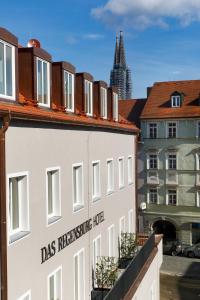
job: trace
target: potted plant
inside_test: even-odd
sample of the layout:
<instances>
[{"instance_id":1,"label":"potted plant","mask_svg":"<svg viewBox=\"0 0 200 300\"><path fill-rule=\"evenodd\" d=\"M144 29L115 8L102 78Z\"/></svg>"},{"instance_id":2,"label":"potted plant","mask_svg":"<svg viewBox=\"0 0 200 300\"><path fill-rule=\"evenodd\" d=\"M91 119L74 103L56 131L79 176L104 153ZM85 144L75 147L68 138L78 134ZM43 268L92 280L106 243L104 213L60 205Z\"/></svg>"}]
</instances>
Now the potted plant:
<instances>
[{"instance_id":1,"label":"potted plant","mask_svg":"<svg viewBox=\"0 0 200 300\"><path fill-rule=\"evenodd\" d=\"M95 300L103 300L106 295L113 286L117 278L117 274L118 264L115 257L111 257L104 256L100 257L99 257L94 270L93 271L93 284L92 299Z\"/></svg>"},{"instance_id":2,"label":"potted plant","mask_svg":"<svg viewBox=\"0 0 200 300\"><path fill-rule=\"evenodd\" d=\"M121 233L121 236L119 242L119 268L125 269L127 266L136 254L137 252L137 244L136 235L133 233Z\"/></svg>"}]
</instances>

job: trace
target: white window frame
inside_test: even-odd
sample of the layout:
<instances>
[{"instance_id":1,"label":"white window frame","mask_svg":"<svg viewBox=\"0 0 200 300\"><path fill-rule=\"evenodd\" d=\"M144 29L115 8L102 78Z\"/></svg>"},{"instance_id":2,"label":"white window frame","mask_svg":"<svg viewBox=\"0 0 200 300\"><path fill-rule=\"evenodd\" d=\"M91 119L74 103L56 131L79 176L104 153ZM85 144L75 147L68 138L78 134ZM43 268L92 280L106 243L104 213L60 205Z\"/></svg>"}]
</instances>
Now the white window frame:
<instances>
[{"instance_id":1,"label":"white window frame","mask_svg":"<svg viewBox=\"0 0 200 300\"><path fill-rule=\"evenodd\" d=\"M8 233L9 237L8 240L9 244L11 244L27 236L30 232L30 225L29 204L29 172L27 171L22 171L24 172L12 173L7 175L7 200L8 206L7 204L8 209L7 214L8 212L8 222L9 228ZM19 227L13 231L11 227L10 202L10 190L9 181L11 178L15 178L17 177L25 177L26 183L26 194L24 199L22 198L23 194L20 194L19 199ZM18 189L19 193L22 193L21 188L21 184ZM25 220L23 220L23 211L21 210L24 210ZM22 207L23 202L25 202L25 207Z\"/></svg>"},{"instance_id":2,"label":"white window frame","mask_svg":"<svg viewBox=\"0 0 200 300\"><path fill-rule=\"evenodd\" d=\"M67 112L74 112L74 74L69 72L69 71L64 70L64 80L63 78L64 82L64 96L65 108ZM69 87L67 90L68 90L68 94L66 95L66 83L65 76L67 76L68 80L67 82L69 83L69 78L71 75L72 79L72 107L70 108L68 107L69 103L68 104L69 98Z\"/></svg>"},{"instance_id":3,"label":"white window frame","mask_svg":"<svg viewBox=\"0 0 200 300\"><path fill-rule=\"evenodd\" d=\"M92 161L92 198L93 202L94 202L100 199L101 197L101 179L100 175L101 173L100 164L100 160L95 160L97 161ZM94 170L94 166L97 165L98 165L98 175L99 176L95 177ZM95 186L97 186L97 188L98 192L95 191Z\"/></svg>"},{"instance_id":4,"label":"white window frame","mask_svg":"<svg viewBox=\"0 0 200 300\"><path fill-rule=\"evenodd\" d=\"M117 93L113 92L113 120L117 122L119 120L118 111L118 97L119 97Z\"/></svg>"},{"instance_id":5,"label":"white window frame","mask_svg":"<svg viewBox=\"0 0 200 300\"><path fill-rule=\"evenodd\" d=\"M85 79L84 84L85 94L84 92L84 99L85 103L84 103L86 115L89 116L93 116L93 82L90 81ZM89 93L86 93L88 91L89 89ZM89 111L86 110L89 108Z\"/></svg>"},{"instance_id":6,"label":"white window frame","mask_svg":"<svg viewBox=\"0 0 200 300\"><path fill-rule=\"evenodd\" d=\"M118 172L119 184L119 188L121 189L125 187L125 183L124 174L125 176L124 167L125 167L124 164L124 157L119 157L118 160ZM120 161L122 161L122 176L121 178L120 167Z\"/></svg>"},{"instance_id":7,"label":"white window frame","mask_svg":"<svg viewBox=\"0 0 200 300\"><path fill-rule=\"evenodd\" d=\"M48 168L46 170L46 204L47 226L48 226L58 221L61 217L61 169L58 165L58 167L54 167ZM48 202L49 204L48 197L48 172L58 172L58 196L57 194L58 199L55 199L55 191L54 192L52 191L52 203L53 211L50 215L48 212ZM52 185L53 184L52 189L53 191L53 187L55 189L55 183L53 179Z\"/></svg>"},{"instance_id":8,"label":"white window frame","mask_svg":"<svg viewBox=\"0 0 200 300\"><path fill-rule=\"evenodd\" d=\"M178 170L178 157L177 153L172 152L168 152L166 155L166 169L169 170L175 170L173 171ZM172 155L176 156L176 162L175 165L176 163L176 168L169 168L169 159L170 161L169 156Z\"/></svg>"},{"instance_id":9,"label":"white window frame","mask_svg":"<svg viewBox=\"0 0 200 300\"><path fill-rule=\"evenodd\" d=\"M196 153L196 170L199 171L200 169L200 153L198 153L200 152Z\"/></svg>"},{"instance_id":10,"label":"white window frame","mask_svg":"<svg viewBox=\"0 0 200 300\"><path fill-rule=\"evenodd\" d=\"M134 233L134 224L133 215L134 217L133 213L133 209L130 209L128 212L128 229L129 233Z\"/></svg>"},{"instance_id":11,"label":"white window frame","mask_svg":"<svg viewBox=\"0 0 200 300\"><path fill-rule=\"evenodd\" d=\"M148 191L148 203L151 204L158 204L159 202L158 188L156 187L150 187ZM156 198L157 198L156 202L153 201L152 203L151 198L151 190L155 190L153 191L156 192Z\"/></svg>"},{"instance_id":12,"label":"white window frame","mask_svg":"<svg viewBox=\"0 0 200 300\"><path fill-rule=\"evenodd\" d=\"M37 57L36 60L36 68L37 72L36 76L37 86L37 97L38 105L44 107L50 107L50 63L47 61ZM39 61L42 62L42 80L43 78L43 64L46 63L47 65L47 104L39 102L38 97L39 99L38 90L38 63ZM43 79L42 81L42 90L43 88ZM44 99L41 100L44 101Z\"/></svg>"},{"instance_id":13,"label":"white window frame","mask_svg":"<svg viewBox=\"0 0 200 300\"><path fill-rule=\"evenodd\" d=\"M115 227L113 223L112 225L108 227L108 256L111 257L115 257L116 253L115 244ZM113 234L113 236L110 235Z\"/></svg>"},{"instance_id":14,"label":"white window frame","mask_svg":"<svg viewBox=\"0 0 200 300\"><path fill-rule=\"evenodd\" d=\"M147 169L150 170L158 170L159 169L158 162L159 162L158 158L158 154L156 153L151 152L153 153L148 153L147 156ZM155 156L157 157L152 159L157 161L156 162L157 167L155 168L151 168L151 164L150 161L152 158L150 157L154 155ZM155 164L155 162L152 163Z\"/></svg>"},{"instance_id":15,"label":"white window frame","mask_svg":"<svg viewBox=\"0 0 200 300\"><path fill-rule=\"evenodd\" d=\"M119 222L119 235L121 241L121 233L125 233L126 231L126 223L125 216L121 216L123 217L120 217Z\"/></svg>"},{"instance_id":16,"label":"white window frame","mask_svg":"<svg viewBox=\"0 0 200 300\"><path fill-rule=\"evenodd\" d=\"M113 158L109 158L111 159L107 159L107 195L108 195L114 192L114 162ZM111 176L109 179L109 174L108 170L109 172L108 165L110 162L111 164ZM110 187L109 185L110 182Z\"/></svg>"},{"instance_id":17,"label":"white window frame","mask_svg":"<svg viewBox=\"0 0 200 300\"><path fill-rule=\"evenodd\" d=\"M85 300L85 250L83 247L82 249L78 251L78 252L74 254L73 259L73 270L74 276L73 274L74 280L74 300ZM78 257L78 284L77 282L78 288L78 298L75 298L77 290L76 291L75 279L76 281L75 270L75 257ZM81 274L80 273L80 267L81 269L80 262L80 256L81 252L83 255L83 259L82 272L83 278L80 278Z\"/></svg>"},{"instance_id":18,"label":"white window frame","mask_svg":"<svg viewBox=\"0 0 200 300\"><path fill-rule=\"evenodd\" d=\"M196 207L200 207L200 190L197 190L196 195Z\"/></svg>"},{"instance_id":19,"label":"white window frame","mask_svg":"<svg viewBox=\"0 0 200 300\"><path fill-rule=\"evenodd\" d=\"M6 92L6 70L5 66L6 60L5 50L6 46L10 47L12 52L12 96L9 96L5 94L0 94L0 98L2 98L10 100L16 100L16 84L15 79L16 81L15 75L16 65L15 67L16 62L15 57L15 46L12 45L0 39L0 44L1 42L4 46L4 75L5 85L4 87Z\"/></svg>"},{"instance_id":20,"label":"white window frame","mask_svg":"<svg viewBox=\"0 0 200 300\"><path fill-rule=\"evenodd\" d=\"M28 291L16 300L23 300L28 296L29 297L28 300L31 300L31 290Z\"/></svg>"},{"instance_id":21,"label":"white window frame","mask_svg":"<svg viewBox=\"0 0 200 300\"><path fill-rule=\"evenodd\" d=\"M96 267L96 263L98 262L98 257L102 256L101 255L101 234L94 238L93 240L93 267L94 271ZM98 247L99 245L99 249Z\"/></svg>"},{"instance_id":22,"label":"white window frame","mask_svg":"<svg viewBox=\"0 0 200 300\"><path fill-rule=\"evenodd\" d=\"M167 205L172 206L178 206L178 190L175 188L170 188L168 189L167 190L167 196L166 201L167 199L166 203ZM176 204L170 204L169 201L169 191L173 191L171 190L176 191Z\"/></svg>"},{"instance_id":23,"label":"white window frame","mask_svg":"<svg viewBox=\"0 0 200 300\"><path fill-rule=\"evenodd\" d=\"M148 124L147 122L148 134L149 135L147 135L149 139L154 139L158 138L158 123L156 122L149 122ZM155 137L154 134L151 138L150 129L151 125L155 125L154 129L155 129L156 133Z\"/></svg>"},{"instance_id":24,"label":"white window frame","mask_svg":"<svg viewBox=\"0 0 200 300\"><path fill-rule=\"evenodd\" d=\"M181 105L181 96L179 95L172 95L171 98L171 107L180 107Z\"/></svg>"},{"instance_id":25,"label":"white window frame","mask_svg":"<svg viewBox=\"0 0 200 300\"><path fill-rule=\"evenodd\" d=\"M166 128L166 138L169 138L167 139L172 138L173 139L178 138L178 122L176 121L167 121L166 124L167 125ZM174 137L170 137L169 134L169 127L171 123L177 124L175 125L176 131L176 136Z\"/></svg>"},{"instance_id":26,"label":"white window frame","mask_svg":"<svg viewBox=\"0 0 200 300\"><path fill-rule=\"evenodd\" d=\"M127 164L128 178L128 183L129 185L133 183L133 176L134 172L133 167L133 157L130 155L129 155L127 160ZM129 161L130 162L131 160L131 167L130 165Z\"/></svg>"},{"instance_id":27,"label":"white window frame","mask_svg":"<svg viewBox=\"0 0 200 300\"><path fill-rule=\"evenodd\" d=\"M48 275L47 282L47 288L48 300L52 300L50 298L50 279L53 275L54 277L54 286L56 290L57 288L57 280L55 278L57 275L59 271L60 273L60 294L61 296L59 300L62 300L63 297L62 296L63 292L62 294L62 266L59 266L58 268ZM55 289L54 291L54 295L55 300L59 299L57 297L58 295L55 295ZM56 296L56 299L55 297Z\"/></svg>"},{"instance_id":28,"label":"white window frame","mask_svg":"<svg viewBox=\"0 0 200 300\"><path fill-rule=\"evenodd\" d=\"M72 165L72 185L73 201L73 212L75 212L80 211L83 207L84 209L84 186L83 182L84 184L83 171L83 162L79 163L77 163ZM81 199L76 199L79 201L75 202L75 190L74 173L74 169L78 167L82 168L81 169L81 191L80 196L81 194Z\"/></svg>"},{"instance_id":29,"label":"white window frame","mask_svg":"<svg viewBox=\"0 0 200 300\"><path fill-rule=\"evenodd\" d=\"M101 105L101 116L103 119L107 119L107 89L103 87L100 88Z\"/></svg>"}]
</instances>

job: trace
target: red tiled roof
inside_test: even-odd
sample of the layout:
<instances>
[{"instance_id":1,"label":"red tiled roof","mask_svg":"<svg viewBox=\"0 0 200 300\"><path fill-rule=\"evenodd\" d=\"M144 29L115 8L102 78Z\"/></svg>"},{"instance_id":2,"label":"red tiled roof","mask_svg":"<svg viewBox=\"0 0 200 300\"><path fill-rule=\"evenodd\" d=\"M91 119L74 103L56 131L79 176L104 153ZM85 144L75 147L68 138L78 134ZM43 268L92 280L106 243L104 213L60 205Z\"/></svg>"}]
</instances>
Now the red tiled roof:
<instances>
[{"instance_id":1,"label":"red tiled roof","mask_svg":"<svg viewBox=\"0 0 200 300\"><path fill-rule=\"evenodd\" d=\"M138 128L132 124L122 119L117 122L106 120L99 118L91 118L84 115L78 114L70 114L59 110L55 110L45 109L37 106L33 104L33 101L26 101L21 94L20 97L20 104L14 103L10 103L0 102L0 115L3 115L7 113L11 114L11 118L28 119L46 122L60 123L67 124L83 126L106 128L116 130L132 132L139 132Z\"/></svg>"},{"instance_id":2,"label":"red tiled roof","mask_svg":"<svg viewBox=\"0 0 200 300\"><path fill-rule=\"evenodd\" d=\"M120 100L119 103L119 111L120 115L130 122L135 123L139 128L140 124L140 116L144 107L145 103L146 103L146 99L132 99L128 100Z\"/></svg>"},{"instance_id":3,"label":"red tiled roof","mask_svg":"<svg viewBox=\"0 0 200 300\"><path fill-rule=\"evenodd\" d=\"M141 116L141 118L146 119L151 119L156 118L160 119L165 118L183 118L200 117L200 107L199 103L200 95L200 80L188 80L186 81L159 82L154 84L152 88ZM170 96L175 92L183 94L183 101L181 107L173 108L171 106Z\"/></svg>"}]
</instances>

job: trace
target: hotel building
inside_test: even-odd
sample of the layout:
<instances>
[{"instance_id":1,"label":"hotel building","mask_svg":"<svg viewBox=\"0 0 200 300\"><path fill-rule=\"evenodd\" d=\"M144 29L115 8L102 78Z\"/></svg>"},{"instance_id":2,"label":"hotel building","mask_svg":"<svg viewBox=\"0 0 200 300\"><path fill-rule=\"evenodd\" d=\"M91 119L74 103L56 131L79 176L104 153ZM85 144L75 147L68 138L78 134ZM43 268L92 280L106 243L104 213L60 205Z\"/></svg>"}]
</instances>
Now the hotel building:
<instances>
[{"instance_id":1,"label":"hotel building","mask_svg":"<svg viewBox=\"0 0 200 300\"><path fill-rule=\"evenodd\" d=\"M137 229L136 188L136 167L135 163L138 128L122 119L118 113L118 95L115 87L109 88L104 81L94 81L92 75L85 73L76 73L75 67L67 62L52 62L51 55L41 48L38 40L30 40L27 48L19 47L17 37L0 27L0 119L1 123L0 140L0 222L1 300L68 300L91 300L92 280L92 269L98 256L118 257L118 237L122 231L136 233ZM151 253L155 259L150 267L158 269L161 262L160 241L153 239ZM143 271L139 283L143 279L154 285L153 295L158 299L159 289L159 271L154 279L144 277L150 273ZM151 260L148 255L145 262ZM137 288L138 295L142 292Z\"/></svg>"}]
</instances>

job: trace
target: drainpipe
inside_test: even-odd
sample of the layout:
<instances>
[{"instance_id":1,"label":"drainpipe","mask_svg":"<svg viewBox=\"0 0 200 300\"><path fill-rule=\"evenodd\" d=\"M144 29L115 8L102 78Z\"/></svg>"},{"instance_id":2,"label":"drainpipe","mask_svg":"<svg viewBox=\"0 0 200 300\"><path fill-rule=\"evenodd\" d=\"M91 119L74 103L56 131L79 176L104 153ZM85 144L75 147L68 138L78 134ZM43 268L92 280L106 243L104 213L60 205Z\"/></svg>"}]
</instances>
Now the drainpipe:
<instances>
[{"instance_id":1,"label":"drainpipe","mask_svg":"<svg viewBox=\"0 0 200 300\"><path fill-rule=\"evenodd\" d=\"M135 201L136 217L136 236L139 232L139 217L138 208L139 210L138 203L138 181L137 183L138 179L138 175L137 177L138 169L138 148L139 134L137 134L135 140Z\"/></svg>"},{"instance_id":2,"label":"drainpipe","mask_svg":"<svg viewBox=\"0 0 200 300\"><path fill-rule=\"evenodd\" d=\"M7 288L7 234L6 213L6 170L5 149L5 134L9 126L10 120L10 114L8 113L9 114L3 116L2 118L2 122L0 130L0 269L1 267L0 274L0 281L1 287L0 300L6 300L8 299Z\"/></svg>"}]
</instances>

